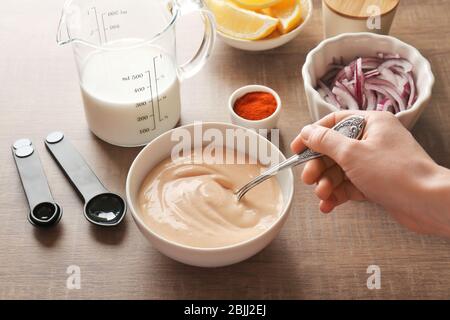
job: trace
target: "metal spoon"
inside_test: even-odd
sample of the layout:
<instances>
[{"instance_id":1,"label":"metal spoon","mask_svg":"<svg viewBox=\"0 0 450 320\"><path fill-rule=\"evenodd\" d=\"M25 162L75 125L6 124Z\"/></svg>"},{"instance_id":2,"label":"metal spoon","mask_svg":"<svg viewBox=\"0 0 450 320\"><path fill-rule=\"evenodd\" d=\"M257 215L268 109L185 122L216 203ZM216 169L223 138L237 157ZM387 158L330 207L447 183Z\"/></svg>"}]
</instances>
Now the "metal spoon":
<instances>
[{"instance_id":1,"label":"metal spoon","mask_svg":"<svg viewBox=\"0 0 450 320\"><path fill-rule=\"evenodd\" d=\"M12 151L14 158L29 205L30 209L28 216L29 222L35 226L42 227L47 227L55 225L60 221L63 211L61 207L54 201L44 172L38 155L31 141L25 138L15 141L12 147Z\"/></svg>"},{"instance_id":2,"label":"metal spoon","mask_svg":"<svg viewBox=\"0 0 450 320\"><path fill-rule=\"evenodd\" d=\"M45 143L47 148L84 200L85 204L84 211L85 218L90 222L96 225L105 226L115 226L121 222L126 212L126 203L119 195L109 192L102 184L79 153L64 136L63 132L52 132L46 138Z\"/></svg>"},{"instance_id":3,"label":"metal spoon","mask_svg":"<svg viewBox=\"0 0 450 320\"><path fill-rule=\"evenodd\" d=\"M279 171L299 165L313 159L315 159L323 156L324 155L309 149L307 149L302 152L293 156L270 168L262 174L251 181L236 191L235 194L239 200L250 190L257 185L277 174ZM334 126L332 129L350 138L359 139L362 135L365 125L365 120L363 116L355 115L356 116L351 116L343 120Z\"/></svg>"}]
</instances>

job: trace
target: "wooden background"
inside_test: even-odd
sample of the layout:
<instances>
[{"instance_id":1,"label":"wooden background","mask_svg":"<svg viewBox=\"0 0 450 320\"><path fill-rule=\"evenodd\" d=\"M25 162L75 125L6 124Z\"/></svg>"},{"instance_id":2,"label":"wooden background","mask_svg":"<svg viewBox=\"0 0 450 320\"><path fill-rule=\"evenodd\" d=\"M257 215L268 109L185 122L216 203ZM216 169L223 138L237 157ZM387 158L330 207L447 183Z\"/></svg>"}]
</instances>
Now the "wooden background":
<instances>
[{"instance_id":1,"label":"wooden background","mask_svg":"<svg viewBox=\"0 0 450 320\"><path fill-rule=\"evenodd\" d=\"M0 17L0 298L54 298L61 299L84 298L262 298L328 299L333 298L450 298L450 241L413 234L397 224L380 208L368 203L352 203L339 208L334 214L326 216L319 213L317 200L310 189L297 180L293 211L280 235L269 247L248 261L227 268L203 269L182 265L158 253L139 232L129 213L118 229L102 229L90 225L82 216L82 203L44 148L43 139L48 132L59 129L64 131L108 188L123 195L127 170L140 148L126 149L109 145L95 138L88 129L84 118L75 66L70 47L58 47L55 42L56 27L63 1L3 0ZM198 120L228 121L226 102L230 93L240 86L252 83L268 85L278 91L284 104L280 125L283 150L289 155L288 145L303 125L310 122L300 72L305 56L322 38L321 3L314 0L315 7L312 21L298 38L284 47L258 54L235 50L218 41L210 61L200 74L182 85L182 124ZM402 0L391 33L416 47L431 61L436 78L433 100L414 129L414 135L437 162L450 168L450 75L450 0ZM64 207L64 215L58 227L47 231L34 228L25 220L28 208L10 151L13 140L29 136L36 145L45 168L54 197ZM181 56L187 57L198 44L199 23L186 18L179 43ZM372 264L380 265L382 285L381 290L368 290L366 268ZM81 269L81 290L66 289L66 268L77 264Z\"/></svg>"}]
</instances>

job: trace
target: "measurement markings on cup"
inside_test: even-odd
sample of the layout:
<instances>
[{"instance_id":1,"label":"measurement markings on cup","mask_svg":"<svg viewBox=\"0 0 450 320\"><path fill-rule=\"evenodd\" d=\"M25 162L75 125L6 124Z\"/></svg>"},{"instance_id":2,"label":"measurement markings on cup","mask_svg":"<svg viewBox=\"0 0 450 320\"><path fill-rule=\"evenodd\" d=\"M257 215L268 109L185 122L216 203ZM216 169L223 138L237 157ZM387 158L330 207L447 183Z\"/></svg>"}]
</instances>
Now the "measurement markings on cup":
<instances>
[{"instance_id":1,"label":"measurement markings on cup","mask_svg":"<svg viewBox=\"0 0 450 320\"><path fill-rule=\"evenodd\" d=\"M145 113L140 115L138 114L135 121L140 122L147 123L147 121L152 121L152 126L139 129L139 134L145 134L156 129L156 123L154 107L153 102L153 94L151 88L150 89L151 84L148 86L144 84L135 87L132 84L131 89L134 95L138 95L144 93L148 88L150 91L150 99L141 101L134 104L137 110L144 110L148 107L149 108L148 113L144 111ZM145 75L148 71L143 72L145 73L138 73L125 76L122 77L122 81L127 82L145 81Z\"/></svg>"},{"instance_id":2,"label":"measurement markings on cup","mask_svg":"<svg viewBox=\"0 0 450 320\"><path fill-rule=\"evenodd\" d=\"M102 39L100 31L100 27L98 19L98 15L96 9L96 7L91 7L88 11L88 15L92 14L91 13L91 11L93 11L95 19L95 24L96 22L97 29L95 29L91 30L91 35L95 32L99 33L98 34L99 40L99 44L102 44Z\"/></svg>"},{"instance_id":3,"label":"measurement markings on cup","mask_svg":"<svg viewBox=\"0 0 450 320\"><path fill-rule=\"evenodd\" d=\"M143 122L152 119L152 127L144 128L139 130L139 134L144 134L156 129L157 125L156 121L161 122L168 119L168 115L162 115L160 101L166 99L166 95L160 96L158 82L166 76L163 74L158 75L157 63L157 59L163 60L162 55L152 57L152 68L143 72L122 77L122 81L131 81L133 82L140 81L141 86L132 87L133 93L137 95L143 93L148 90L151 99L136 103L135 107L140 109L143 107L148 106L149 110L148 114L141 115L137 117L137 122ZM146 84L142 83L145 79L146 78L148 82ZM158 115L155 115L157 111Z\"/></svg>"},{"instance_id":4,"label":"measurement markings on cup","mask_svg":"<svg viewBox=\"0 0 450 320\"><path fill-rule=\"evenodd\" d=\"M105 41L106 43L108 42L106 30L104 18L105 13L102 13L101 17L103 29Z\"/></svg>"},{"instance_id":5,"label":"measurement markings on cup","mask_svg":"<svg viewBox=\"0 0 450 320\"><path fill-rule=\"evenodd\" d=\"M129 11L122 9L115 10L104 12L99 15L95 6L89 8L87 13L90 17L91 13L94 16L95 20L96 29L91 29L91 35L98 32L99 44L101 45L108 42L108 36L107 31L117 30L120 29L120 23L115 23L107 24L107 21L105 21L105 17L112 17L116 16L127 15ZM100 17L102 28L100 26L99 16ZM103 39L102 36L101 29L103 29Z\"/></svg>"},{"instance_id":6,"label":"measurement markings on cup","mask_svg":"<svg viewBox=\"0 0 450 320\"><path fill-rule=\"evenodd\" d=\"M157 56L156 56L154 57L153 58L153 66L155 79L156 95L158 111L159 120L160 122L164 119L161 119L161 113L159 101L158 86L158 79L157 74L155 58L156 60ZM160 55L160 59L162 59L162 55Z\"/></svg>"},{"instance_id":7,"label":"measurement markings on cup","mask_svg":"<svg viewBox=\"0 0 450 320\"><path fill-rule=\"evenodd\" d=\"M151 74L149 70L146 71L146 72L148 75L148 80L149 84L148 88L150 89L150 94L151 100L150 98L152 112L151 116L153 119L153 129L151 130L155 130L156 128L155 110L154 107L153 92L152 87Z\"/></svg>"}]
</instances>

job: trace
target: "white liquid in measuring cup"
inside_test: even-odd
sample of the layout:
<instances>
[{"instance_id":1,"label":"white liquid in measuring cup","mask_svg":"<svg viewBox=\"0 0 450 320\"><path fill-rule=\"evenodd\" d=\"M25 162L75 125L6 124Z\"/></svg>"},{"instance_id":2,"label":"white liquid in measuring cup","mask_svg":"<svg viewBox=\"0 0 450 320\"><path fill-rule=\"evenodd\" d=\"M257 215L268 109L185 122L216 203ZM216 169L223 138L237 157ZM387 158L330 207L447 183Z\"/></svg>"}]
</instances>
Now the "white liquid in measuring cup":
<instances>
[{"instance_id":1,"label":"white liquid in measuring cup","mask_svg":"<svg viewBox=\"0 0 450 320\"><path fill-rule=\"evenodd\" d=\"M81 75L81 88L87 121L92 132L106 142L121 146L133 146L144 145L162 133L174 127L180 119L180 90L174 62L170 57L156 48L144 47L139 47L134 49L120 50L104 50L91 54L84 65Z\"/></svg>"}]
</instances>

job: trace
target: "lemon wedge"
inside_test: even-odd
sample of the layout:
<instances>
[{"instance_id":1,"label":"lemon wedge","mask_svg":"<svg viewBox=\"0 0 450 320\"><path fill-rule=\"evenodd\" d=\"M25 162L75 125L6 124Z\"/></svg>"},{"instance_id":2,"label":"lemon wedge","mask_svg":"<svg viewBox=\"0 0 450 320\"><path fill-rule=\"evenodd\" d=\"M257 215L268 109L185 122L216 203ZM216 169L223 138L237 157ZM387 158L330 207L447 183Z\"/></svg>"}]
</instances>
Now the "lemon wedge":
<instances>
[{"instance_id":1,"label":"lemon wedge","mask_svg":"<svg viewBox=\"0 0 450 320\"><path fill-rule=\"evenodd\" d=\"M281 33L284 34L289 32L295 28L301 23L302 19L302 10L300 0L282 0L280 2L270 8L270 15L273 17L278 18L280 22L278 28Z\"/></svg>"},{"instance_id":2,"label":"lemon wedge","mask_svg":"<svg viewBox=\"0 0 450 320\"><path fill-rule=\"evenodd\" d=\"M270 7L280 2L282 0L232 0L236 3L241 6L245 8L254 9L261 9Z\"/></svg>"},{"instance_id":3,"label":"lemon wedge","mask_svg":"<svg viewBox=\"0 0 450 320\"><path fill-rule=\"evenodd\" d=\"M279 23L279 19L275 18L249 10L242 8L229 1L223 0L205 0L208 7L214 14L217 24L217 29L224 34L235 38L247 40L256 40L264 38L273 32L277 27Z\"/></svg>"}]
</instances>

